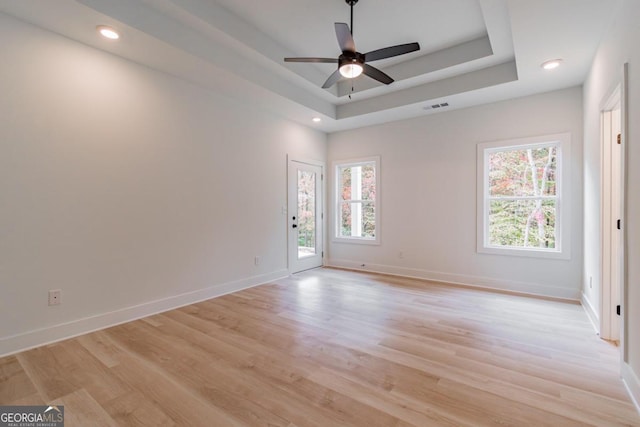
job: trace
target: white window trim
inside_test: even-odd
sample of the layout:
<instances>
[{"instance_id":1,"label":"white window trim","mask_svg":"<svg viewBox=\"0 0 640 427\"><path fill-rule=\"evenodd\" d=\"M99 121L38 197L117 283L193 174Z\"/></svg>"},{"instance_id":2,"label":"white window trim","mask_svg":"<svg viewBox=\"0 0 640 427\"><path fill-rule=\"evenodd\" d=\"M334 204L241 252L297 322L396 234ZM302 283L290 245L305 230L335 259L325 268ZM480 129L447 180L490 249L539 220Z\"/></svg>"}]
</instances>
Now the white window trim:
<instances>
[{"instance_id":1,"label":"white window trim","mask_svg":"<svg viewBox=\"0 0 640 427\"><path fill-rule=\"evenodd\" d=\"M373 156L369 157L351 159L334 161L332 164L333 176L333 193L334 198L333 209L333 231L332 242L337 243L359 244L370 245L380 245L381 225L380 193L381 173L380 156ZM339 236L340 224L340 192L338 186L340 182L338 170L338 167L363 165L371 162L375 162L376 174L376 197L374 202L376 229L375 238L369 238L346 236Z\"/></svg>"},{"instance_id":2,"label":"white window trim","mask_svg":"<svg viewBox=\"0 0 640 427\"><path fill-rule=\"evenodd\" d=\"M571 155L571 133L560 133L556 134L482 143L477 145L477 253L557 259L570 259L571 255L570 224L571 195L572 191L570 187L571 181L570 163ZM540 145L548 145L555 142L560 148L558 157L556 175L557 179L556 232L556 249L548 249L500 247L488 245L488 211L489 207L488 188L488 166L487 157L491 152Z\"/></svg>"}]
</instances>

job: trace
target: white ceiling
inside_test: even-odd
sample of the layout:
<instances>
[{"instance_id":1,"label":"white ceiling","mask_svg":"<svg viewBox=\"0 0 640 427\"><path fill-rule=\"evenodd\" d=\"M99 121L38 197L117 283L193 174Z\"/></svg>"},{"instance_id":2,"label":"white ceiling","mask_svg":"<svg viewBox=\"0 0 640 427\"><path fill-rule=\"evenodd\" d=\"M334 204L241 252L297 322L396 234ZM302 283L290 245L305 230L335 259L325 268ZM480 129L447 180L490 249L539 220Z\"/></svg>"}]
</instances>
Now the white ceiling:
<instances>
[{"instance_id":1,"label":"white ceiling","mask_svg":"<svg viewBox=\"0 0 640 427\"><path fill-rule=\"evenodd\" d=\"M329 90L319 88L335 68L333 64L283 63L284 56L309 56L336 57L340 54L334 31L334 22L349 22L349 7L344 0L272 0L261 2L244 0L0 0L0 11L81 42L180 77L309 126L330 132L445 111L579 85L583 82L599 42L620 0L361 0L354 7L354 37L358 51L363 52L397 44L419 41L421 51L373 64L397 80L388 87L363 76L352 82L342 82ZM111 42L96 36L95 27L101 24L113 25L123 34L119 41ZM552 58L563 58L563 66L551 72L541 70L540 63ZM448 101L450 106L434 109L428 107ZM311 123L311 117L322 117L320 124Z\"/></svg>"}]
</instances>

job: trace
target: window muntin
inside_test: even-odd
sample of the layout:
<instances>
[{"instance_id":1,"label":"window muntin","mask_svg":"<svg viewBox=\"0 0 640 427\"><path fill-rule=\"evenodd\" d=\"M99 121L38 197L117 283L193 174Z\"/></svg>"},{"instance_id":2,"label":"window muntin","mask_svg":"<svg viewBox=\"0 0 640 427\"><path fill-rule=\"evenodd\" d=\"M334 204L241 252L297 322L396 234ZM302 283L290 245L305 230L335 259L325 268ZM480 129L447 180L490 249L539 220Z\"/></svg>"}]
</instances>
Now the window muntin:
<instances>
[{"instance_id":1,"label":"window muntin","mask_svg":"<svg viewBox=\"0 0 640 427\"><path fill-rule=\"evenodd\" d=\"M352 161L339 162L335 164L336 190L336 207L335 238L340 241L349 241L361 243L379 243L379 214L378 210L379 188L379 158L369 158Z\"/></svg>"},{"instance_id":2,"label":"window muntin","mask_svg":"<svg viewBox=\"0 0 640 427\"><path fill-rule=\"evenodd\" d=\"M563 194L562 173L566 166L562 160L569 148L570 134L561 134L544 137L482 144L478 145L479 175L479 202L478 252L568 258L568 248L563 248L561 244L567 236L561 225L566 221L567 215L564 211L566 198Z\"/></svg>"}]
</instances>

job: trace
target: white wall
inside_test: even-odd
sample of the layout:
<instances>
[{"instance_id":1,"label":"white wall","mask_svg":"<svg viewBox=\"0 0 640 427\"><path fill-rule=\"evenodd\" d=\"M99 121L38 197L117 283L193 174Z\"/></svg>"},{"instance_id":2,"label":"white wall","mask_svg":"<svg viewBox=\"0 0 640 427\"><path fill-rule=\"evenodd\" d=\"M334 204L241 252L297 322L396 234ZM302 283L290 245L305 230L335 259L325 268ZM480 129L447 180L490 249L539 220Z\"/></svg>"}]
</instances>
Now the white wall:
<instances>
[{"instance_id":1,"label":"white wall","mask_svg":"<svg viewBox=\"0 0 640 427\"><path fill-rule=\"evenodd\" d=\"M39 29L0 14L0 37L3 41L0 90L0 355L55 339L260 282L286 274L286 219L280 208L286 205L286 154L325 161L327 135L284 120L183 81ZM62 305L47 307L48 289L62 289ZM254 267L254 255L262 256L262 264Z\"/></svg>"},{"instance_id":2,"label":"white wall","mask_svg":"<svg viewBox=\"0 0 640 427\"><path fill-rule=\"evenodd\" d=\"M580 87L566 90L355 130L329 135L329 161L381 155L381 246L371 246L332 242L329 246L329 262L333 265L356 268L365 263L365 269L573 299L579 299L582 270L582 184L582 101ZM476 252L476 145L482 142L568 132L572 135L572 169L570 178L572 203L571 230L571 260L559 260L480 254ZM330 223L330 236L335 232ZM401 250L405 258L398 258Z\"/></svg>"},{"instance_id":3,"label":"white wall","mask_svg":"<svg viewBox=\"0 0 640 427\"><path fill-rule=\"evenodd\" d=\"M640 122L640 51L637 47L640 43L640 26L638 22L640 15L640 3L636 0L625 0L617 12L615 21L599 47L590 72L584 86L584 114L585 136L584 144L585 202L585 230L584 293L591 305L600 309L600 202L600 114L602 104L613 88L622 81L623 63L629 63L628 115L629 119L627 141L628 187L626 200L628 212L625 223L628 240L627 264L628 268L628 302L625 308L628 319L628 339L626 343L628 354L628 364L623 364L623 375L637 401L640 401L640 383L637 378L640 371L640 264L640 225L637 221L640 215ZM590 289L587 282L589 275L594 277L594 287Z\"/></svg>"}]
</instances>

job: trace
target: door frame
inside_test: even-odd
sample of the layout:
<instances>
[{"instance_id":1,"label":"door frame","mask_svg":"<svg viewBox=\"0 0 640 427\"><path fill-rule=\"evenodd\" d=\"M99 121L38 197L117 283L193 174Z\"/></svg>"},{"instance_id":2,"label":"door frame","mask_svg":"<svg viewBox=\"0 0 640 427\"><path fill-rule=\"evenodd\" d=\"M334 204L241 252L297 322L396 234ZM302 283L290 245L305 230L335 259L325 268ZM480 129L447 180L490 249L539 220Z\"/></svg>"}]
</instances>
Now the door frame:
<instances>
[{"instance_id":1,"label":"door frame","mask_svg":"<svg viewBox=\"0 0 640 427\"><path fill-rule=\"evenodd\" d=\"M287 267L289 274L293 274L291 262L292 256L292 251L297 251L297 244L294 248L291 242L292 224L291 216L289 211L290 207L290 194L289 181L292 170L292 162L301 163L320 168L321 173L320 180L320 193L317 197L317 202L320 204L319 213L320 232L316 236L321 239L320 246L321 252L320 261L320 265L311 268L316 268L324 266L326 246L326 225L325 220L326 216L325 212L326 190L325 178L326 174L326 163L322 161L297 156L287 155L287 156L286 190L287 198L286 220L287 258Z\"/></svg>"},{"instance_id":2,"label":"door frame","mask_svg":"<svg viewBox=\"0 0 640 427\"><path fill-rule=\"evenodd\" d=\"M621 357L624 363L628 363L628 313L626 308L628 305L628 269L629 262L628 257L628 227L626 227L626 222L629 217L628 212L628 187L628 145L629 125L628 108L629 104L628 93L628 72L629 63L623 64L621 88L621 107L622 163L622 219L623 223L622 230L622 275L621 288L620 292L621 296L621 328L620 335Z\"/></svg>"}]
</instances>

